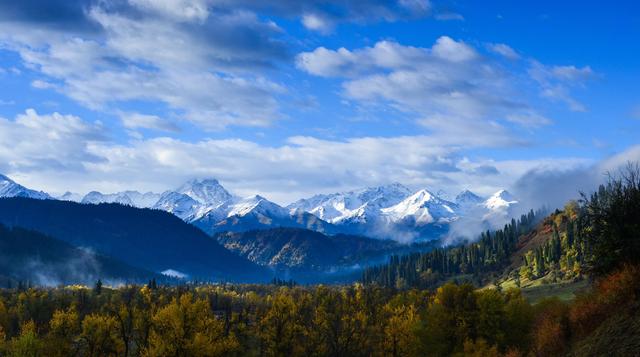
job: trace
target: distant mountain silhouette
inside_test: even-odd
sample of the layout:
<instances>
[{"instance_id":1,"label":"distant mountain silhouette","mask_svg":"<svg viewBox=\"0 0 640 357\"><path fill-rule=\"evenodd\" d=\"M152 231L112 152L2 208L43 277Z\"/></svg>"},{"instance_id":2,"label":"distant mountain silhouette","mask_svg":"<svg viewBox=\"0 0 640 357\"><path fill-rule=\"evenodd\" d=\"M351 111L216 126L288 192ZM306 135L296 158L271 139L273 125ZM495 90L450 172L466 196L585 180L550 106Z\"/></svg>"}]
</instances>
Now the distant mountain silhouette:
<instances>
[{"instance_id":1,"label":"distant mountain silhouette","mask_svg":"<svg viewBox=\"0 0 640 357\"><path fill-rule=\"evenodd\" d=\"M202 280L253 281L258 282L268 279L266 270L247 260L232 253L199 229L164 211L148 209L142 209L116 204L85 205L73 202L50 200L39 200L24 198L0 198L0 223L10 227L22 227L40 232L64 241L76 247L89 248L100 254L118 259L128 264L155 272L161 272L169 269L186 274L191 278Z\"/></svg>"},{"instance_id":2,"label":"distant mountain silhouette","mask_svg":"<svg viewBox=\"0 0 640 357\"><path fill-rule=\"evenodd\" d=\"M43 286L54 286L62 284L83 284L91 286L99 279L108 284L133 283L147 283L150 279L154 279L171 283L171 279L152 272L137 268L112 258L101 256L87 249L73 247L69 244L38 232L17 227L11 228L0 225L0 274L5 279L9 279L14 282L20 281ZM0 286L6 285L5 281L0 281Z\"/></svg>"}]
</instances>

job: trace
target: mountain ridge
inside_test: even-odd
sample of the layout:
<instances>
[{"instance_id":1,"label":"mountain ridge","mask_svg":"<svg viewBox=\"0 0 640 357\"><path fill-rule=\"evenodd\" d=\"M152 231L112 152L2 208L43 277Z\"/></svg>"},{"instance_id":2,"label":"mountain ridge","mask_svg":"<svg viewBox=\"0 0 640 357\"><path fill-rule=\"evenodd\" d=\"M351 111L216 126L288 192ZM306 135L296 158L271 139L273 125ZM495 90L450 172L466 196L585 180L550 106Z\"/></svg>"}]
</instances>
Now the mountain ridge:
<instances>
[{"instance_id":1,"label":"mountain ridge","mask_svg":"<svg viewBox=\"0 0 640 357\"><path fill-rule=\"evenodd\" d=\"M448 226L463 218L471 216L488 228L496 228L506 223L513 214L513 208L519 202L504 189L485 199L468 190L461 191L452 202L444 198L442 193L435 194L425 188L414 191L399 183L385 185L329 194L321 194L297 201L285 206L279 205L259 195L244 197L235 196L225 189L216 178L190 179L175 189L158 194L151 192L124 191L108 194L91 191L79 201L86 204L115 203L144 208L151 208L166 211L189 223L193 224L209 234L215 234L226 230L235 232L280 227L306 228L328 234L349 234L364 235L382 239L392 238L401 241L418 239L425 240L438 239L449 232ZM63 200L78 201L77 195L68 192L58 198Z\"/></svg>"}]
</instances>

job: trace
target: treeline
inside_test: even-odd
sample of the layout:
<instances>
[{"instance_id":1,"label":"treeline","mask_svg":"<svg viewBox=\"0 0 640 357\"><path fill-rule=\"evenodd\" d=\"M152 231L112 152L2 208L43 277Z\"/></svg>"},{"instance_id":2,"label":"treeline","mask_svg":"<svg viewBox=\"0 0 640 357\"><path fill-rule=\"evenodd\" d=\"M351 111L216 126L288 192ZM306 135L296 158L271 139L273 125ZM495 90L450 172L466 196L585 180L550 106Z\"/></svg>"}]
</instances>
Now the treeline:
<instances>
[{"instance_id":1,"label":"treeline","mask_svg":"<svg viewBox=\"0 0 640 357\"><path fill-rule=\"evenodd\" d=\"M446 284L433 292L413 289L401 291L375 286L356 285L345 287L290 287L273 285L176 287L131 286L113 289L98 285L92 289L76 287L50 289L0 290L0 356L426 356L558 356L576 349L590 352L576 355L594 355L593 350L637 352L640 320L637 316L640 268L629 266L599 280L592 291L578 297L575 303L569 304L556 299L546 299L532 306L516 288L502 291L491 289L478 290L470 284ZM606 345L588 338L611 316L615 316L624 345Z\"/></svg>"},{"instance_id":2,"label":"treeline","mask_svg":"<svg viewBox=\"0 0 640 357\"><path fill-rule=\"evenodd\" d=\"M538 222L544 211L535 212L532 210L528 213L523 215L517 220L513 219L500 230L483 232L476 242L453 246L438 248L426 253L417 253L401 256L392 256L387 264L368 268L363 271L362 278L363 283L400 288L411 287L425 288L432 287L448 277L466 275L475 275L488 272L494 272L508 264L511 253L515 250L520 236L529 232Z\"/></svg>"},{"instance_id":3,"label":"treeline","mask_svg":"<svg viewBox=\"0 0 640 357\"><path fill-rule=\"evenodd\" d=\"M433 287L451 278L473 281L480 284L496 278L507 267L515 268L506 272L509 279L513 279L518 287L522 280L533 280L543 278L552 281L581 278L585 274L595 275L609 272L625 263L640 264L640 169L637 165L629 164L627 168L613 176L590 195L583 194L581 201L568 203L562 211L558 210L542 220L543 212L530 212L517 220L513 220L501 230L482 233L477 242L437 249L430 252L391 257L388 264L369 268L363 272L362 279L363 283L400 288L412 287L425 288ZM534 243L531 249L514 258L513 254L531 239L545 239ZM542 219L541 231L531 232ZM543 230L550 230L549 234Z\"/></svg>"}]
</instances>

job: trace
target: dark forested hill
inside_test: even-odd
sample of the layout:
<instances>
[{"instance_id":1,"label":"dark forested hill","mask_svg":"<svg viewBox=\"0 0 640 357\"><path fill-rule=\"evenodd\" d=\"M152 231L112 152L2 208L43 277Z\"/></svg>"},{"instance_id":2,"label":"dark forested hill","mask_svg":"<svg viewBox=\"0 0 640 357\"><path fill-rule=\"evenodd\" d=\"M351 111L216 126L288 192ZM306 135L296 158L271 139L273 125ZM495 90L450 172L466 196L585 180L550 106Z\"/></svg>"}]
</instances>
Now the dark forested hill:
<instances>
[{"instance_id":1,"label":"dark forested hill","mask_svg":"<svg viewBox=\"0 0 640 357\"><path fill-rule=\"evenodd\" d=\"M231 253L199 229L182 221L169 213L157 210L142 209L116 204L91 205L52 200L38 200L23 198L1 198L0 203L0 223L10 227L16 226L38 231L64 241L76 247L89 248L100 254L120 260L128 264L155 272L160 272L170 269L187 274L193 278L210 280L261 281L268 279L264 269L243 258Z\"/></svg>"},{"instance_id":2,"label":"dark forested hill","mask_svg":"<svg viewBox=\"0 0 640 357\"><path fill-rule=\"evenodd\" d=\"M164 280L161 275L137 268L114 259L98 255L88 249L76 248L64 242L37 232L16 227L11 229L0 224L0 274L4 280L0 282L0 286L10 286L17 282L27 282L34 285L51 286L62 284L80 284L91 285L99 279L111 284L126 283L146 283L151 279Z\"/></svg>"},{"instance_id":3,"label":"dark forested hill","mask_svg":"<svg viewBox=\"0 0 640 357\"><path fill-rule=\"evenodd\" d=\"M296 228L275 228L267 230L257 230L237 233L231 232L217 234L215 238L227 248L259 264L274 267L284 267L305 270L324 270L334 267L361 263L367 260L379 259L390 253L397 251L402 246L396 242L385 240L377 240L365 237L341 235L329 236L311 230Z\"/></svg>"}]
</instances>

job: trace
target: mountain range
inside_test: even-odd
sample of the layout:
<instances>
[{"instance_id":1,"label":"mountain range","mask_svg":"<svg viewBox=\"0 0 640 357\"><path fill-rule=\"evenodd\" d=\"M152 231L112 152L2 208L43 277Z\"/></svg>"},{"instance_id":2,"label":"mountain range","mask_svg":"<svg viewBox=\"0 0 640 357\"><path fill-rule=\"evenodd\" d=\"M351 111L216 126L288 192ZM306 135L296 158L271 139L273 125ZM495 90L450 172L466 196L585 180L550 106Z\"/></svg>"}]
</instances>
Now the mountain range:
<instances>
[{"instance_id":1,"label":"mountain range","mask_svg":"<svg viewBox=\"0 0 640 357\"><path fill-rule=\"evenodd\" d=\"M84 204L115 203L142 208L149 208L166 211L210 234L230 231L239 232L280 227L303 228L331 235L340 234L363 235L381 239L391 239L403 242L419 240L434 240L448 233L452 223L469 216L484 223L487 229L499 227L510 219L519 201L504 189L487 198L483 198L467 190L460 193L451 201L426 189L414 191L398 183L333 194L321 194L294 202L285 207L279 205L259 195L240 197L231 194L215 179L195 179L186 182L174 190L169 190L162 193L127 191L108 194L93 191L83 196L68 192L56 199L80 202ZM39 199L54 199L44 192L27 189L4 176L0 176L0 197L27 197Z\"/></svg>"}]
</instances>

